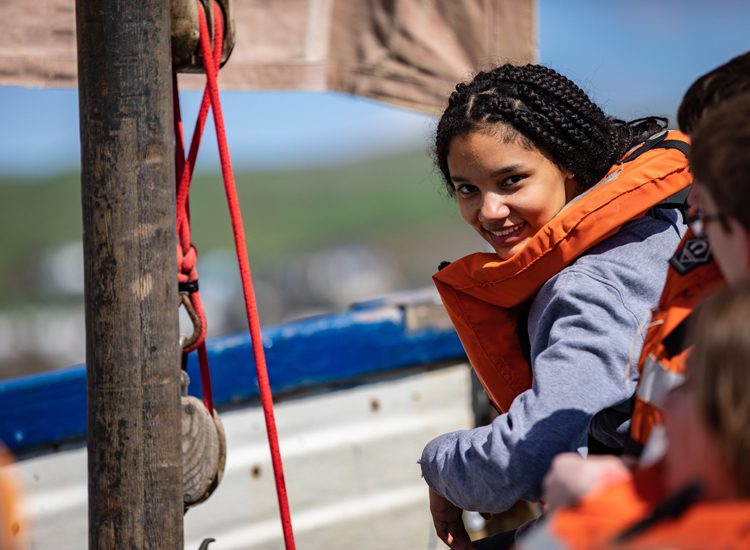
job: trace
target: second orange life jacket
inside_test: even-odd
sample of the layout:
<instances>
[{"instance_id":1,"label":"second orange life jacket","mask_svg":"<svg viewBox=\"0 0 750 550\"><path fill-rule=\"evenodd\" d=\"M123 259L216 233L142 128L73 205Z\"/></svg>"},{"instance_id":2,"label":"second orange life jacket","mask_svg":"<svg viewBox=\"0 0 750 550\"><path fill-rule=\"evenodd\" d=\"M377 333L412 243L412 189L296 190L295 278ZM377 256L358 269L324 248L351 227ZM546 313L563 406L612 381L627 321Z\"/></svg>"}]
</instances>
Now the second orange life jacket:
<instances>
[{"instance_id":1,"label":"second orange life jacket","mask_svg":"<svg viewBox=\"0 0 750 550\"><path fill-rule=\"evenodd\" d=\"M614 234L626 223L643 215L646 211L687 187L691 181L686 155L687 139L682 133L672 131L658 134L628 154L597 184L571 201L530 239L521 251L507 260L500 260L495 253L479 253L470 255L449 265L434 275L433 279L470 361L495 407L506 412L516 396L531 387L531 371L518 338L517 327L525 302L534 296L544 283L592 247Z\"/></svg>"},{"instance_id":2,"label":"second orange life jacket","mask_svg":"<svg viewBox=\"0 0 750 550\"><path fill-rule=\"evenodd\" d=\"M713 548L736 550L750 548L750 500L700 501L698 492L691 488L674 495L666 495L661 481L663 477L662 466L658 464L650 468L634 472L633 477L612 485L585 497L577 505L557 511L516 547L520 550L539 550L560 549L577 550L630 549L664 549L701 550Z\"/></svg>"},{"instance_id":3,"label":"second orange life jacket","mask_svg":"<svg viewBox=\"0 0 750 550\"><path fill-rule=\"evenodd\" d=\"M653 427L662 423L662 402L667 393L684 380L685 361L690 349L685 334L691 312L710 292L725 284L716 262L712 258L706 238L694 236L690 230L682 240L670 262L664 289L647 331L638 366L640 374L630 432L631 441L626 447L626 453L637 455L648 440Z\"/></svg>"}]
</instances>

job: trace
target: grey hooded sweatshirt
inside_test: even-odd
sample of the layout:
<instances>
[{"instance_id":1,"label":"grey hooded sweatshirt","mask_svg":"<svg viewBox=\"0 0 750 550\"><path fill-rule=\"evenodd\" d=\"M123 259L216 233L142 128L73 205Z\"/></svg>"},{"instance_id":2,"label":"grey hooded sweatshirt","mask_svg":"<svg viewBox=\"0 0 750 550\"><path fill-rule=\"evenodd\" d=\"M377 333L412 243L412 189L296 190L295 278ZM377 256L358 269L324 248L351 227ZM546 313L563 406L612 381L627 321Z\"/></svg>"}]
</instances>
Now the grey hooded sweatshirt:
<instances>
[{"instance_id":1,"label":"grey hooded sweatshirt","mask_svg":"<svg viewBox=\"0 0 750 550\"><path fill-rule=\"evenodd\" d=\"M560 452L577 451L586 454L589 436L610 447L621 447L628 432L630 412L638 375L636 365L650 311L656 306L665 280L668 262L685 230L677 211L658 209L626 224L614 235L590 250L544 284L533 300L528 319L528 329L531 352L532 388L517 396L506 413L499 415L489 426L443 434L427 444L419 461L423 477L431 488L464 510L495 513L506 510L519 500L537 501L541 495L541 482L554 456Z\"/></svg>"}]
</instances>

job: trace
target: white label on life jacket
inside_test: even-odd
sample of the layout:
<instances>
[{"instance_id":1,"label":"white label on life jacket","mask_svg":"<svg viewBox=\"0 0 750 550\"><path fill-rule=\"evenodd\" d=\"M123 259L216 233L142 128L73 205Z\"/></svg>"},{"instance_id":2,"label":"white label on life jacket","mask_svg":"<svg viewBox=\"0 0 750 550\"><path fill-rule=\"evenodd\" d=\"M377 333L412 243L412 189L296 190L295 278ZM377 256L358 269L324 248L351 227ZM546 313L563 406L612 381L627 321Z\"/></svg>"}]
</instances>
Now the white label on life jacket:
<instances>
[{"instance_id":1,"label":"white label on life jacket","mask_svg":"<svg viewBox=\"0 0 750 550\"><path fill-rule=\"evenodd\" d=\"M684 374L666 369L662 363L656 360L654 356L650 353L645 362L643 372L638 386L637 395L640 399L651 404L656 407L663 408L664 400L669 391L675 388L684 382L685 378Z\"/></svg>"}]
</instances>

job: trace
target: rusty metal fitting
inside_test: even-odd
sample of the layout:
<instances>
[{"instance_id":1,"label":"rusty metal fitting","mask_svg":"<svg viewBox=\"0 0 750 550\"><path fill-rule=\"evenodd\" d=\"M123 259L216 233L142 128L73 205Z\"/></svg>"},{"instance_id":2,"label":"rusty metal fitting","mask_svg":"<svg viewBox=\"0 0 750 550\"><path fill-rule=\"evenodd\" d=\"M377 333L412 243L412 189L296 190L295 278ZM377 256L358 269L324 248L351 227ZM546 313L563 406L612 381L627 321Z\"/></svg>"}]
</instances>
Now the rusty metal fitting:
<instances>
[{"instance_id":1,"label":"rusty metal fitting","mask_svg":"<svg viewBox=\"0 0 750 550\"><path fill-rule=\"evenodd\" d=\"M217 3L223 16L224 22L224 30L223 47L220 67L224 66L230 56L235 44L235 26L231 11L231 0L171 0L170 4L171 14L171 33L172 63L174 72L193 73L204 72L204 66L200 48L200 39L198 14L199 4L205 9L207 22L213 44L214 20L213 2Z\"/></svg>"},{"instance_id":2,"label":"rusty metal fitting","mask_svg":"<svg viewBox=\"0 0 750 550\"><path fill-rule=\"evenodd\" d=\"M184 350L191 348L199 340L203 327L202 322L200 317L193 307L190 297L186 294L180 294L180 305L184 308L190 319L193 326L193 333L189 336L180 336L180 342L181 348Z\"/></svg>"}]
</instances>

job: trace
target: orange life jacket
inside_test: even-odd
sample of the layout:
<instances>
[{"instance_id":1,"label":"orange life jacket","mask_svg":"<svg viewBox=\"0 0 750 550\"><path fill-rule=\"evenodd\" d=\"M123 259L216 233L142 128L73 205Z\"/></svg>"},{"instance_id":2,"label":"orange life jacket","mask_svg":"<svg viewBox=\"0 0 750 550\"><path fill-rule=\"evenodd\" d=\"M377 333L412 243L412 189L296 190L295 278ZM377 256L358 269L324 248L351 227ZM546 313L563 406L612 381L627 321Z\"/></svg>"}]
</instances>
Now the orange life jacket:
<instances>
[{"instance_id":1,"label":"orange life jacket","mask_svg":"<svg viewBox=\"0 0 750 550\"><path fill-rule=\"evenodd\" d=\"M684 336L688 319L693 310L707 294L724 284L724 279L711 255L707 239L694 236L690 230L680 243L670 263L664 288L657 307L653 312L638 364L640 375L630 430L631 441L626 447L627 454L638 454L647 441L654 426L662 423L662 401L667 392L684 381L685 360L690 350Z\"/></svg>"},{"instance_id":2,"label":"orange life jacket","mask_svg":"<svg viewBox=\"0 0 750 550\"><path fill-rule=\"evenodd\" d=\"M506 412L515 397L531 387L531 372L518 338L517 324L522 317L524 303L535 295L544 283L592 247L615 233L627 222L643 215L646 211L688 186L691 180L686 159L687 138L681 133L672 131L655 136L628 154L596 185L571 201L530 239L521 251L507 260L500 260L495 253L479 253L470 255L449 265L435 274L433 278L471 364L496 408Z\"/></svg>"},{"instance_id":3,"label":"orange life jacket","mask_svg":"<svg viewBox=\"0 0 750 550\"><path fill-rule=\"evenodd\" d=\"M610 542L620 533L648 514L663 499L665 492L663 486L663 468L661 463L649 468L635 471L632 476L586 496L575 506L560 509L539 525L539 531L530 536L526 542L518 545L522 550L535 550L543 548L564 548L578 550L589 550L607 548Z\"/></svg>"},{"instance_id":4,"label":"orange life jacket","mask_svg":"<svg viewBox=\"0 0 750 550\"><path fill-rule=\"evenodd\" d=\"M20 504L20 489L13 471L12 459L9 453L0 445L0 548L6 550L20 550L28 548L28 537L25 526L22 522Z\"/></svg>"},{"instance_id":5,"label":"orange life jacket","mask_svg":"<svg viewBox=\"0 0 750 550\"><path fill-rule=\"evenodd\" d=\"M556 512L532 534L517 545L520 550L532 550L562 548L574 550L678 548L682 550L701 550L709 548L720 548L729 550L750 548L750 500L716 501L688 501L681 505L672 497L672 514L659 514L655 512L666 500L662 482L663 477L660 464L648 469L636 471L632 478L622 481L584 498L579 504Z\"/></svg>"}]
</instances>

